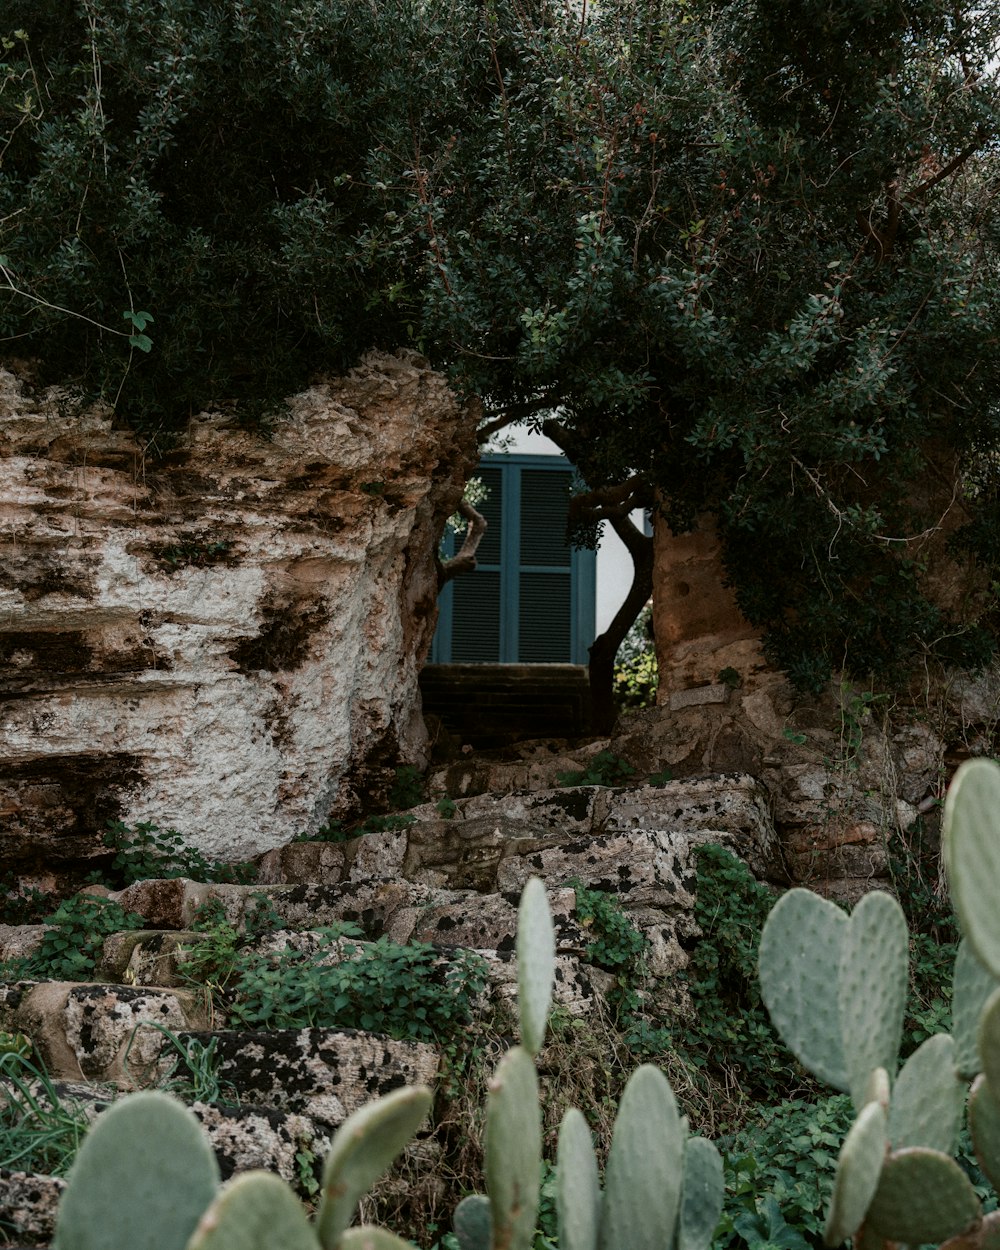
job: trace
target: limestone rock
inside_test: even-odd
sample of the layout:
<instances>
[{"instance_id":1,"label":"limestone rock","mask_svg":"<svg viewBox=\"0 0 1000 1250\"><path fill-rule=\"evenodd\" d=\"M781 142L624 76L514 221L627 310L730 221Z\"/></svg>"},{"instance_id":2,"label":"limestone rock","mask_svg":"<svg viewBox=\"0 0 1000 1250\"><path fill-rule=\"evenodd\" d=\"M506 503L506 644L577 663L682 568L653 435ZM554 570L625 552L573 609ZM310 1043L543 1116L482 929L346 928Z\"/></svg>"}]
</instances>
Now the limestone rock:
<instances>
[{"instance_id":1,"label":"limestone rock","mask_svg":"<svg viewBox=\"0 0 1000 1250\"><path fill-rule=\"evenodd\" d=\"M45 925L0 925L0 963L28 958L40 948L45 934L50 927Z\"/></svg>"},{"instance_id":2,"label":"limestone rock","mask_svg":"<svg viewBox=\"0 0 1000 1250\"><path fill-rule=\"evenodd\" d=\"M274 1108L245 1106L231 1107L195 1101L191 1108L206 1131L219 1164L222 1179L226 1180L235 1173L256 1169L263 1169L278 1175L294 1187L300 1178L295 1154L308 1147L321 1158L329 1141L325 1137L317 1141L315 1125L305 1116L293 1113L287 1114Z\"/></svg>"},{"instance_id":3,"label":"limestone rock","mask_svg":"<svg viewBox=\"0 0 1000 1250\"><path fill-rule=\"evenodd\" d=\"M178 971L178 959L185 945L196 942L200 935L191 931L159 931L131 930L111 935L105 940L96 973L103 980L133 985L167 987L183 984L183 980Z\"/></svg>"},{"instance_id":4,"label":"limestone rock","mask_svg":"<svg viewBox=\"0 0 1000 1250\"><path fill-rule=\"evenodd\" d=\"M5 1224L11 1231L16 1241L7 1244L23 1246L47 1245L53 1234L59 1202L67 1182L61 1178L28 1174L0 1169L0 1231L6 1232Z\"/></svg>"},{"instance_id":5,"label":"limestone rock","mask_svg":"<svg viewBox=\"0 0 1000 1250\"><path fill-rule=\"evenodd\" d=\"M436 621L435 545L475 462L475 411L465 410L419 355L370 355L353 373L294 396L266 439L218 413L196 416L177 448L154 460L129 432L113 429L110 411L76 409L68 396L50 393L35 399L0 371L0 514L0 665L7 695L0 705L0 801L7 814L0 836L0 860L28 871L34 864L73 864L101 852L100 835L109 817L177 829L188 844L217 859L244 859L319 827L332 810L346 809L380 767L425 758L417 674Z\"/></svg>"},{"instance_id":6,"label":"limestone rock","mask_svg":"<svg viewBox=\"0 0 1000 1250\"><path fill-rule=\"evenodd\" d=\"M187 1033L207 1044L210 1036L216 1038L219 1078L236 1089L242 1101L308 1116L324 1134L333 1130L358 1107L403 1085L434 1084L440 1060L435 1048L423 1043L398 1041L374 1034L318 1029L263 1031L216 1031L211 1034Z\"/></svg>"},{"instance_id":7,"label":"limestone rock","mask_svg":"<svg viewBox=\"0 0 1000 1250\"><path fill-rule=\"evenodd\" d=\"M164 1028L174 1032L203 1027L208 1023L202 996L187 991L104 984L46 982L0 983L0 1030L28 1034L43 1064L54 1078L120 1081L132 1085L149 1083L163 1071L160 1062Z\"/></svg>"},{"instance_id":8,"label":"limestone rock","mask_svg":"<svg viewBox=\"0 0 1000 1250\"><path fill-rule=\"evenodd\" d=\"M345 872L345 844L320 841L301 842L297 841L264 853L258 860L258 882L262 884L277 884L307 881L319 884L334 884L343 880Z\"/></svg>"}]
</instances>

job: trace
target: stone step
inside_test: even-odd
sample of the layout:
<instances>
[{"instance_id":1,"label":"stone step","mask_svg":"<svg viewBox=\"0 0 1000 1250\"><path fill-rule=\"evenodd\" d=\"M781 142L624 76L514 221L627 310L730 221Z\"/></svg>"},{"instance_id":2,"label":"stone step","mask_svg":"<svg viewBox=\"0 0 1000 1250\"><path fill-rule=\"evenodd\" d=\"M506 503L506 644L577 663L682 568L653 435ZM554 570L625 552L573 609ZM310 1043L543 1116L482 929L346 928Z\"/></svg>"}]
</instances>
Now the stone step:
<instances>
[{"instance_id":1,"label":"stone step","mask_svg":"<svg viewBox=\"0 0 1000 1250\"><path fill-rule=\"evenodd\" d=\"M164 1069L160 1059L164 1028L174 1033L208 1027L210 1020L204 994L181 989L77 982L22 981L0 984L0 1031L27 1034L47 1072L55 1079L117 1082L124 1086L154 1082Z\"/></svg>"},{"instance_id":2,"label":"stone step","mask_svg":"<svg viewBox=\"0 0 1000 1250\"><path fill-rule=\"evenodd\" d=\"M179 1041L214 1042L219 1080L234 1088L240 1098L256 1105L307 1116L322 1135L332 1133L351 1113L372 1100L404 1085L435 1085L441 1058L436 1048L428 1043L393 1039L360 1031L307 1028L301 1029L191 1031L180 1035Z\"/></svg>"}]
</instances>

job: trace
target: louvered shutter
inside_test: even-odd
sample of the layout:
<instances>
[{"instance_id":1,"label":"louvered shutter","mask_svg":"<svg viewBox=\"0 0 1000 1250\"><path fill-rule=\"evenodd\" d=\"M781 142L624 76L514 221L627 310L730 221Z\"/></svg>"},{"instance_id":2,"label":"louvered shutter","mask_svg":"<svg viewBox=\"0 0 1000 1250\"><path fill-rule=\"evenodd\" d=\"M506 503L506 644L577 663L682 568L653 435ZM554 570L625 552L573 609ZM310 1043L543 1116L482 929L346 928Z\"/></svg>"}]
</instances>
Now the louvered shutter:
<instances>
[{"instance_id":1,"label":"louvered shutter","mask_svg":"<svg viewBox=\"0 0 1000 1250\"><path fill-rule=\"evenodd\" d=\"M496 663L501 661L501 611L502 603L501 570L503 493L503 472L498 468L481 467L477 473L488 490L488 495L477 507L487 521L487 528L477 552L477 568L473 573L460 575L451 582L453 596L452 605L451 657L453 663Z\"/></svg>"},{"instance_id":2,"label":"louvered shutter","mask_svg":"<svg viewBox=\"0 0 1000 1250\"><path fill-rule=\"evenodd\" d=\"M571 474L568 470L524 468L520 479L518 601L518 661L525 663L567 663L571 661L571 577L572 551L567 540L566 530Z\"/></svg>"}]
</instances>

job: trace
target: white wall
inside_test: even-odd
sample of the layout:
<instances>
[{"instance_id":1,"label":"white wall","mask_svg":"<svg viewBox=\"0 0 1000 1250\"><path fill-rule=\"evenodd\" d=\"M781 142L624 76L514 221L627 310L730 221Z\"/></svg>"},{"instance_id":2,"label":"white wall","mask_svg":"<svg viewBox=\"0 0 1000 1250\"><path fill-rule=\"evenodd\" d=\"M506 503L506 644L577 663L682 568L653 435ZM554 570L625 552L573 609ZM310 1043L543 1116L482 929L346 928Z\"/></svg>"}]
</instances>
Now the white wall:
<instances>
[{"instance_id":1,"label":"white wall","mask_svg":"<svg viewBox=\"0 0 1000 1250\"><path fill-rule=\"evenodd\" d=\"M596 635L604 632L627 595L633 576L633 563L627 549L606 521L602 526L597 556L596 577ZM556 444L543 434L521 427L509 427L495 440L483 448L484 453L499 452L539 455L562 454ZM638 526L642 526L642 512L638 511L631 517Z\"/></svg>"}]
</instances>

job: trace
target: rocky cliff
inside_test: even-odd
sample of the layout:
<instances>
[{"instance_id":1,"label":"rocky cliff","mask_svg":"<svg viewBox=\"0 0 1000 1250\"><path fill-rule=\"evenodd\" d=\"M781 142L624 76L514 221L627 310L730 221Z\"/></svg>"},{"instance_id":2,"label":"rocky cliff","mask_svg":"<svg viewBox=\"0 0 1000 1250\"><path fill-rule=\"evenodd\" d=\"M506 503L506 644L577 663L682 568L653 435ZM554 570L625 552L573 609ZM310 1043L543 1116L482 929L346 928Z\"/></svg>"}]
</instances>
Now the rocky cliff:
<instances>
[{"instance_id":1,"label":"rocky cliff","mask_svg":"<svg viewBox=\"0 0 1000 1250\"><path fill-rule=\"evenodd\" d=\"M284 843L350 805L369 768L402 760L421 762L425 743L416 675L436 622L435 542L476 460L475 418L415 353L368 357L347 377L316 386L291 399L266 438L217 413L201 414L173 450L157 455L132 432L115 427L109 410L80 408L63 392L35 395L8 371L0 374L0 863L21 873L59 867L96 853L106 820L148 821L177 829L188 843L215 857L243 857Z\"/></svg>"}]
</instances>

